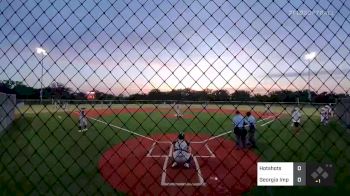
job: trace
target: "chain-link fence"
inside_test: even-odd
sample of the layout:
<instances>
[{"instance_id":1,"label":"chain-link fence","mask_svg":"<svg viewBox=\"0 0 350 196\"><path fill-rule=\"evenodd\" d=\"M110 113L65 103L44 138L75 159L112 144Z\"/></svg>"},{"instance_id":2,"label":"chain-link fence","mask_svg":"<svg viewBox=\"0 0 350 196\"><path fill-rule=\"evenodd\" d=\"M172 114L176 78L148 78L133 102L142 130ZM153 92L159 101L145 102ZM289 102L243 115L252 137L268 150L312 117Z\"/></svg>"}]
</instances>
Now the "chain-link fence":
<instances>
[{"instance_id":1,"label":"chain-link fence","mask_svg":"<svg viewBox=\"0 0 350 196\"><path fill-rule=\"evenodd\" d=\"M1 99L0 114L2 120L0 130L0 195L112 195L117 194L140 195L301 195L350 194L350 136L346 126L350 115L344 100L349 99L350 75L350 18L350 1L343 0L301 1L221 1L168 1L139 0L133 1L36 1L2 0L0 4L0 85ZM335 167L334 185L330 187L273 187L257 186L257 162L284 162L328 163Z\"/></svg>"}]
</instances>

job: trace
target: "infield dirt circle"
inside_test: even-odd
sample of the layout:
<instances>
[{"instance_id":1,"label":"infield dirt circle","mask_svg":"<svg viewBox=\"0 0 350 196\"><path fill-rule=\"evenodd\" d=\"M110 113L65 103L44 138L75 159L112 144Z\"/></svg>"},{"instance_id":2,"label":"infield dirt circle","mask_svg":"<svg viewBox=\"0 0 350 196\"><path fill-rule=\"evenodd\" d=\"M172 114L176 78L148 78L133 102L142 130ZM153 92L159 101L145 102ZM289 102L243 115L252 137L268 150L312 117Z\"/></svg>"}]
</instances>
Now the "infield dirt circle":
<instances>
[{"instance_id":1,"label":"infield dirt circle","mask_svg":"<svg viewBox=\"0 0 350 196\"><path fill-rule=\"evenodd\" d=\"M259 157L251 151L247 150L235 150L235 143L229 139L217 138L207 141L209 135L195 135L190 133L186 133L186 140L190 141L191 151L193 158L190 168L187 169L181 166L174 168L171 167L172 161L171 156L172 148L171 141L175 141L177 134L156 135L150 136L154 141L145 138L137 137L116 145L104 153L99 160L99 167L100 173L104 180L117 190L132 195L204 195L227 195L227 193L238 195L248 191L256 185L256 165Z\"/></svg>"}]
</instances>

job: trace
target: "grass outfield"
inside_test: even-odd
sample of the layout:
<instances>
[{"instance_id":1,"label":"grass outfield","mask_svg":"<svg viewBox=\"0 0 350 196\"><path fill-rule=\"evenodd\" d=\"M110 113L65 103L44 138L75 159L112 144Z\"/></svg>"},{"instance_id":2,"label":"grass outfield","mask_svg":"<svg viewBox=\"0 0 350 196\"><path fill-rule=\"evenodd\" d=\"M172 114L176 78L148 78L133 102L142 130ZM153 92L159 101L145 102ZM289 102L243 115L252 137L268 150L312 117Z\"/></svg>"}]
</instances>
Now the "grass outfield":
<instances>
[{"instance_id":1,"label":"grass outfield","mask_svg":"<svg viewBox=\"0 0 350 196\"><path fill-rule=\"evenodd\" d=\"M14 125L0 135L0 152L1 156L0 171L0 195L26 194L45 195L69 194L74 195L80 194L97 195L116 194L114 190L103 180L98 171L98 162L102 153L116 144L134 137L130 134L105 125L96 121L90 121L90 129L83 134L77 131L77 117L52 108L46 109L41 106L37 106L30 108L22 108ZM350 191L350 147L350 136L338 122L332 121L328 127L319 127L319 116L315 114L311 116L303 116L304 122L302 131L297 137L293 136L289 118L283 117L262 127L263 121L259 122L257 135L258 149L254 151L261 156L263 161L325 162L334 162L337 168L336 182L337 186L333 188L289 187L283 187L267 188L257 187L250 191L247 195L257 194L262 195L270 194L277 195L294 195L301 194L310 195L343 194ZM154 112L150 114L141 113L104 116L98 119L146 135L151 135L157 133L172 133L180 131L217 135L231 129L231 116L220 113L216 114L208 113L195 113L196 118L179 120L163 118L162 113ZM317 109L307 108L304 112L311 114ZM252 108L248 106L240 106L239 109ZM259 110L264 108L258 105L254 110ZM76 106L70 106L72 112ZM274 110L284 110L283 107ZM231 139L231 135L226 135ZM119 105L115 107L123 107Z\"/></svg>"}]
</instances>

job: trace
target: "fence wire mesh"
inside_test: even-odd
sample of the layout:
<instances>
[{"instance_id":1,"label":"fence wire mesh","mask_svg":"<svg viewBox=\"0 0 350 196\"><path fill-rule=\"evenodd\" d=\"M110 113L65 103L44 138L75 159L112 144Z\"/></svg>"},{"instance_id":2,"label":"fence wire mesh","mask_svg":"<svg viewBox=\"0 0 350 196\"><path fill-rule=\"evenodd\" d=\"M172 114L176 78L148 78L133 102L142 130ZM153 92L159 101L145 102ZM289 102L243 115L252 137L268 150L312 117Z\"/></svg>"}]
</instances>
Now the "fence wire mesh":
<instances>
[{"instance_id":1,"label":"fence wire mesh","mask_svg":"<svg viewBox=\"0 0 350 196\"><path fill-rule=\"evenodd\" d=\"M350 41L350 1L343 0L301 1L229 1L215 0L191 1L147 0L125 1L17 1L2 0L0 4L0 118L0 188L1 195L193 195L298 195L350 194L350 137L349 133ZM334 186L330 187L257 187L257 162L288 162L327 163L335 166Z\"/></svg>"}]
</instances>

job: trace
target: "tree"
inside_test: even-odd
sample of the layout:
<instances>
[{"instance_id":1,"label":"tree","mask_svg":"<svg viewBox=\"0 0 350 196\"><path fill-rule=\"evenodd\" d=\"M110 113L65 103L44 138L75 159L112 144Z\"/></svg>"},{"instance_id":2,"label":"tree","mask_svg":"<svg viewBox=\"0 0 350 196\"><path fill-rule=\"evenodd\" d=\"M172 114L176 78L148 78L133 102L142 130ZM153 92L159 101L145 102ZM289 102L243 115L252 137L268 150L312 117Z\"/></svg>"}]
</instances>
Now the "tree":
<instances>
[{"instance_id":1,"label":"tree","mask_svg":"<svg viewBox=\"0 0 350 196\"><path fill-rule=\"evenodd\" d=\"M45 88L44 91L44 95L45 95L44 98L46 98L46 99L51 97L55 99L70 99L73 92L72 91L69 87L67 87L63 84L57 82L53 82L50 86ZM47 93L45 93L45 92L49 92Z\"/></svg>"},{"instance_id":2,"label":"tree","mask_svg":"<svg viewBox=\"0 0 350 196\"><path fill-rule=\"evenodd\" d=\"M237 101L246 101L251 99L251 96L249 91L240 90L236 90L235 92L231 94L231 99Z\"/></svg>"},{"instance_id":3,"label":"tree","mask_svg":"<svg viewBox=\"0 0 350 196\"><path fill-rule=\"evenodd\" d=\"M255 101L264 102L268 102L269 100L269 96L265 95L257 94L253 97L257 100Z\"/></svg>"},{"instance_id":4,"label":"tree","mask_svg":"<svg viewBox=\"0 0 350 196\"><path fill-rule=\"evenodd\" d=\"M218 89L220 90L217 90L212 93L214 100L219 101L228 101L229 99L229 94L227 90L223 89Z\"/></svg>"},{"instance_id":5,"label":"tree","mask_svg":"<svg viewBox=\"0 0 350 196\"><path fill-rule=\"evenodd\" d=\"M8 94L14 94L15 92L13 90L14 85L14 81L10 80L3 80L1 81L0 82L0 92L2 92Z\"/></svg>"},{"instance_id":6,"label":"tree","mask_svg":"<svg viewBox=\"0 0 350 196\"><path fill-rule=\"evenodd\" d=\"M158 89L152 89L148 94L147 99L152 100L161 100L164 95L164 93L163 93Z\"/></svg>"},{"instance_id":7,"label":"tree","mask_svg":"<svg viewBox=\"0 0 350 196\"><path fill-rule=\"evenodd\" d=\"M17 97L17 98L24 99L35 98L35 96L37 96L39 92L40 91L31 87L29 87L21 83L21 84L16 85L13 89Z\"/></svg>"}]
</instances>

